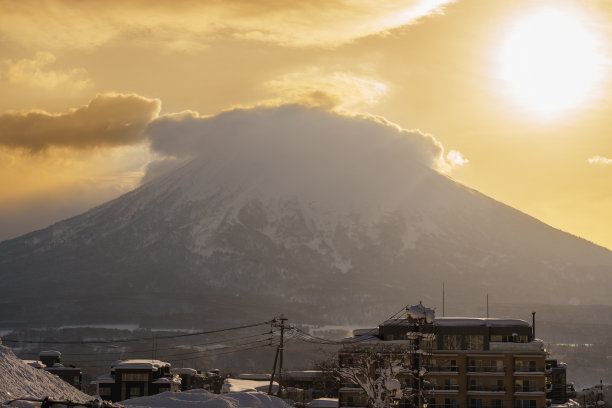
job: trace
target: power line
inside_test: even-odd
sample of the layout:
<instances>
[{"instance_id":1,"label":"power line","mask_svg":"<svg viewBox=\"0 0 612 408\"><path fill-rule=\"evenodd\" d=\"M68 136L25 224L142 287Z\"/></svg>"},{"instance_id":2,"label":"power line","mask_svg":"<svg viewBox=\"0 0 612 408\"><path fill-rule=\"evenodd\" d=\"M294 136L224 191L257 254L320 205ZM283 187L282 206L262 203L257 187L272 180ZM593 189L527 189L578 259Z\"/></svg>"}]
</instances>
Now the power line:
<instances>
[{"instance_id":1,"label":"power line","mask_svg":"<svg viewBox=\"0 0 612 408\"><path fill-rule=\"evenodd\" d=\"M152 340L156 337L152 337L127 339L103 340L85 341L86 340L76 341L46 341L38 340L40 341L26 340L18 340L6 338L2 338L3 342L25 343L32 344L98 344L121 343ZM269 321L229 328L206 331L168 336L157 336L156 339L171 339L217 333L248 328L269 324Z\"/></svg>"}]
</instances>

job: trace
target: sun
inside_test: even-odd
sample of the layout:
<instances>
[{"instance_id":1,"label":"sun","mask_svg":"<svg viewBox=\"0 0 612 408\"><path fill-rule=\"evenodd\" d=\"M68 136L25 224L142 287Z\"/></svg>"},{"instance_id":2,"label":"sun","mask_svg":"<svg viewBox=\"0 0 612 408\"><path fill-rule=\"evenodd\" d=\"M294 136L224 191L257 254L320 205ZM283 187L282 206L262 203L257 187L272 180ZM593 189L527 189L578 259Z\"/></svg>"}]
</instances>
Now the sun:
<instances>
[{"instance_id":1,"label":"sun","mask_svg":"<svg viewBox=\"0 0 612 408\"><path fill-rule=\"evenodd\" d=\"M594 96L597 84L602 78L603 57L598 49L598 42L596 36L587 30L582 18L578 14L553 10L540 10L517 22L506 39L501 55L501 75L507 86L507 90L512 94L523 108L546 117L556 116L581 106L585 101Z\"/></svg>"}]
</instances>

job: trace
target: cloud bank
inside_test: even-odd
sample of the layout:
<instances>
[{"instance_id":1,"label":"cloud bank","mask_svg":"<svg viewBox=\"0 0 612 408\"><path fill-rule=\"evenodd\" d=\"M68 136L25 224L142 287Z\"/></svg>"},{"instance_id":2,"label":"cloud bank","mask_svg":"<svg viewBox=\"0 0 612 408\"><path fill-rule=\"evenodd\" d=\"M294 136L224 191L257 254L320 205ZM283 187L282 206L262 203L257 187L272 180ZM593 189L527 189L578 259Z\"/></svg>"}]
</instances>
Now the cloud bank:
<instances>
[{"instance_id":1,"label":"cloud bank","mask_svg":"<svg viewBox=\"0 0 612 408\"><path fill-rule=\"evenodd\" d=\"M96 96L88 105L60 114L52 114L44 111L12 112L0 115L0 146L12 148L20 148L33 152L44 150L50 147L64 147L80 149L86 149L96 147L110 147L137 144L144 141L145 137L143 131L150 121L159 114L161 104L159 100L146 98L138 95L128 94L107 94Z\"/></svg>"},{"instance_id":2,"label":"cloud bank","mask_svg":"<svg viewBox=\"0 0 612 408\"><path fill-rule=\"evenodd\" d=\"M88 86L90 80L87 77L87 72L82 68L76 68L66 71L62 71L49 69L49 66L56 62L56 58L53 54L46 52L37 52L33 59L22 59L15 61L10 59L3 61L5 68L1 73L10 83L27 85L28 86L50 89L60 87L69 87L77 89L82 89Z\"/></svg>"},{"instance_id":3,"label":"cloud bank","mask_svg":"<svg viewBox=\"0 0 612 408\"><path fill-rule=\"evenodd\" d=\"M153 151L161 156L172 157L170 162L157 162L150 169L147 180L169 168L174 164L198 157L204 162L215 162L244 171L252 169L262 170L270 178L277 178L278 174L300 178L309 173L320 173L323 178L352 171L359 172L378 172L382 169L398 174L416 164L440 170L450 165L444 158L442 146L435 138L418 130L406 130L379 117L368 115L345 115L319 108L296 105L284 105L277 107L261 107L228 111L212 117L202 117L193 112L163 116L153 121L147 129Z\"/></svg>"}]
</instances>

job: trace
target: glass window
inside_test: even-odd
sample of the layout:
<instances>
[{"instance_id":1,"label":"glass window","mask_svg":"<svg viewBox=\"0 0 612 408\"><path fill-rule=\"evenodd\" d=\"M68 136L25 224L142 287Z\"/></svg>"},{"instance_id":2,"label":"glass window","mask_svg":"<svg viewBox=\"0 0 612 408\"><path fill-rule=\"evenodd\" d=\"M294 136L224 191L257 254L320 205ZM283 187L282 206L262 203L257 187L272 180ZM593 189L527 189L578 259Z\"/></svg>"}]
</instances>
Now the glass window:
<instances>
[{"instance_id":1,"label":"glass window","mask_svg":"<svg viewBox=\"0 0 612 408\"><path fill-rule=\"evenodd\" d=\"M110 397L112 392L110 386L100 386L99 389L99 393L101 397Z\"/></svg>"},{"instance_id":2,"label":"glass window","mask_svg":"<svg viewBox=\"0 0 612 408\"><path fill-rule=\"evenodd\" d=\"M484 348L484 339L482 335L465 335L466 350L483 350Z\"/></svg>"},{"instance_id":3,"label":"glass window","mask_svg":"<svg viewBox=\"0 0 612 408\"><path fill-rule=\"evenodd\" d=\"M472 398L471 397L469 405L470 407L471 408L482 408L482 399Z\"/></svg>"},{"instance_id":4,"label":"glass window","mask_svg":"<svg viewBox=\"0 0 612 408\"><path fill-rule=\"evenodd\" d=\"M457 371L457 361L455 360L444 360L441 365L444 369L444 371L448 371L453 372Z\"/></svg>"},{"instance_id":5,"label":"glass window","mask_svg":"<svg viewBox=\"0 0 612 408\"><path fill-rule=\"evenodd\" d=\"M122 376L122 381L127 382L127 381L140 382L147 382L149 381L149 377L148 373L123 373Z\"/></svg>"},{"instance_id":6,"label":"glass window","mask_svg":"<svg viewBox=\"0 0 612 408\"><path fill-rule=\"evenodd\" d=\"M140 396L140 387L130 387L129 390L130 398Z\"/></svg>"},{"instance_id":7,"label":"glass window","mask_svg":"<svg viewBox=\"0 0 612 408\"><path fill-rule=\"evenodd\" d=\"M491 402L491 407L494 408L503 408L503 400L499 399L493 399Z\"/></svg>"},{"instance_id":8,"label":"glass window","mask_svg":"<svg viewBox=\"0 0 612 408\"><path fill-rule=\"evenodd\" d=\"M459 335L443 335L442 338L442 349L445 350L460 350L461 348L461 336Z\"/></svg>"},{"instance_id":9,"label":"glass window","mask_svg":"<svg viewBox=\"0 0 612 408\"><path fill-rule=\"evenodd\" d=\"M445 408L455 408L457 407L457 403L455 398L445 398L444 402Z\"/></svg>"}]
</instances>

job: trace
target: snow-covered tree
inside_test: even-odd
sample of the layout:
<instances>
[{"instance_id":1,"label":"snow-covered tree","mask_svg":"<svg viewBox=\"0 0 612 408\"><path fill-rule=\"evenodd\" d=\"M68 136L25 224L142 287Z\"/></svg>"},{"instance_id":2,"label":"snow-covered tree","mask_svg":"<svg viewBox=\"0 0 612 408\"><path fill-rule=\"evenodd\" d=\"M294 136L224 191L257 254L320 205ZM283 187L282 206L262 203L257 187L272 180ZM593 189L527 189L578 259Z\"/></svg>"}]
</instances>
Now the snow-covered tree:
<instances>
[{"instance_id":1,"label":"snow-covered tree","mask_svg":"<svg viewBox=\"0 0 612 408\"><path fill-rule=\"evenodd\" d=\"M356 349L354 353L344 354L334 372L341 382L355 384L365 392L368 400L368 408L385 408L397 404L402 398L409 399L414 395L412 385L415 374L411 366L411 354L408 350L399 348L373 347L365 347Z\"/></svg>"}]
</instances>

